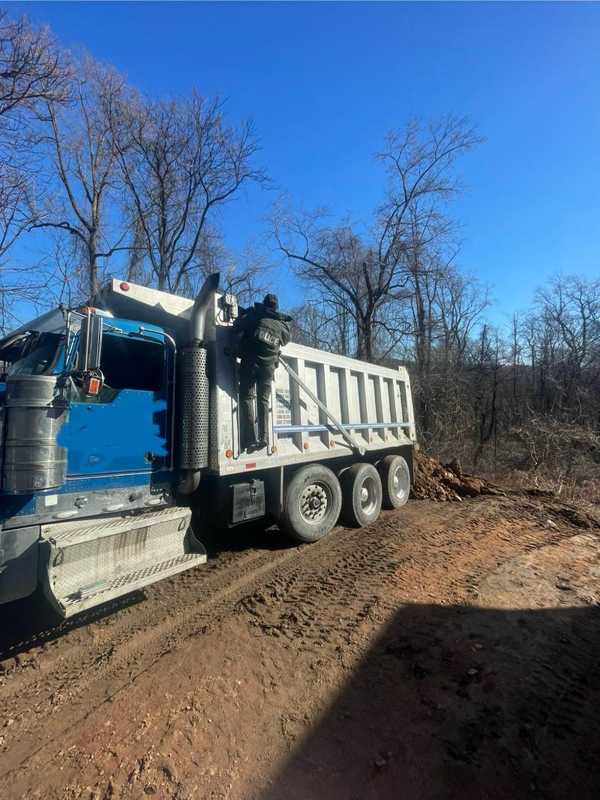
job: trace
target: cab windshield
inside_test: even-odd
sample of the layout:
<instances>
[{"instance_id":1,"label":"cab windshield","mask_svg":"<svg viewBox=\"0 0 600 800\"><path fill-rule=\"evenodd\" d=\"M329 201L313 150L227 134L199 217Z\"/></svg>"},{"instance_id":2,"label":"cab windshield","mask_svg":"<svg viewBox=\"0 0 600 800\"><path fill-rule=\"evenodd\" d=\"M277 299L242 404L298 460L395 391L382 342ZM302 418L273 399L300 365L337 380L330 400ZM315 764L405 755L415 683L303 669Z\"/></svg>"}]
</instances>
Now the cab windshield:
<instances>
[{"instance_id":1,"label":"cab windshield","mask_svg":"<svg viewBox=\"0 0 600 800\"><path fill-rule=\"evenodd\" d=\"M23 375L38 375L51 374L61 371L64 361L64 344L65 336L59 333L30 331L22 335L19 340L13 343L8 352L0 352L0 359L7 361L6 376Z\"/></svg>"}]
</instances>

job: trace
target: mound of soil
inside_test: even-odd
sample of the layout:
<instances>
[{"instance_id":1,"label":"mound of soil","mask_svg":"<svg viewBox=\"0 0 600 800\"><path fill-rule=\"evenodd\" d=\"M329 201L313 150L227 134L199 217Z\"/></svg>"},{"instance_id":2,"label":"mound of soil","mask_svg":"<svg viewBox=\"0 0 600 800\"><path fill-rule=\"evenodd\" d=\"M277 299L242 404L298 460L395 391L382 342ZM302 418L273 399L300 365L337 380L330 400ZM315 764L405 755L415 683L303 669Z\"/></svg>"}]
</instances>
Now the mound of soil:
<instances>
[{"instance_id":1,"label":"mound of soil","mask_svg":"<svg viewBox=\"0 0 600 800\"><path fill-rule=\"evenodd\" d=\"M414 462L414 478L411 496L416 499L427 499L439 501L461 501L465 497L472 497L484 494L502 494L501 490L484 480L464 473L460 464L456 459L444 465L418 449L415 453Z\"/></svg>"}]
</instances>

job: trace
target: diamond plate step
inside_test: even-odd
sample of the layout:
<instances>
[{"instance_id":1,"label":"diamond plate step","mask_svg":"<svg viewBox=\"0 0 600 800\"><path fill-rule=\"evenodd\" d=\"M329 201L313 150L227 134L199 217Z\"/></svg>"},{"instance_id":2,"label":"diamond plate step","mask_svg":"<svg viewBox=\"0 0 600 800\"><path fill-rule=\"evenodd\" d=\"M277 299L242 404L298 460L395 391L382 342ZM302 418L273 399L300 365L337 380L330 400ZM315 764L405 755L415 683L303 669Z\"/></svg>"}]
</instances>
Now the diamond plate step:
<instances>
[{"instance_id":1,"label":"diamond plate step","mask_svg":"<svg viewBox=\"0 0 600 800\"><path fill-rule=\"evenodd\" d=\"M46 593L54 606L62 616L67 617L198 565L206 562L206 552L193 536L190 526L191 510L186 508L171 508L147 512L135 516L127 515L53 523L41 526L41 538L45 540L48 555L45 578Z\"/></svg>"}]
</instances>

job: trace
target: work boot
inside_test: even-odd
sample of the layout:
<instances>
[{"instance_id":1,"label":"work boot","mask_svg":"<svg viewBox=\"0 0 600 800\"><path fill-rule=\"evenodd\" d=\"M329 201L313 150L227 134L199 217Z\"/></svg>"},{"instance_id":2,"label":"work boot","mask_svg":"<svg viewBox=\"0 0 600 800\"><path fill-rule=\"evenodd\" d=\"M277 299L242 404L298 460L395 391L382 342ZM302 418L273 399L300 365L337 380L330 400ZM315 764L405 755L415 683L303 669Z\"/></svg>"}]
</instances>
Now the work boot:
<instances>
[{"instance_id":1,"label":"work boot","mask_svg":"<svg viewBox=\"0 0 600 800\"><path fill-rule=\"evenodd\" d=\"M262 403L259 404L258 423L258 435L256 443L256 449L262 449L267 448L268 444L267 434L268 422L268 405Z\"/></svg>"}]
</instances>

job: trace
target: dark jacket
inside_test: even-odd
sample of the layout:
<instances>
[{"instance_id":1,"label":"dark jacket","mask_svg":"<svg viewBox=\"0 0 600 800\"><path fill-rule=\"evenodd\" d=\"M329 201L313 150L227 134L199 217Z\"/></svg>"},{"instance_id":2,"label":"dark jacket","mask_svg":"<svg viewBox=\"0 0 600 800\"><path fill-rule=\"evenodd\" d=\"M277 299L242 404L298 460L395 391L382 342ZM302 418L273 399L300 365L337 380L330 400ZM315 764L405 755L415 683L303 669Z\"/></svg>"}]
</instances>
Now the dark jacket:
<instances>
[{"instance_id":1,"label":"dark jacket","mask_svg":"<svg viewBox=\"0 0 600 800\"><path fill-rule=\"evenodd\" d=\"M255 303L253 307L240 311L240 315L234 324L234 330L238 337L238 353L243 361L257 365L266 369L272 373L277 365L281 347L286 345L290 339L290 331L289 324L292 318L265 306L261 303Z\"/></svg>"}]
</instances>

